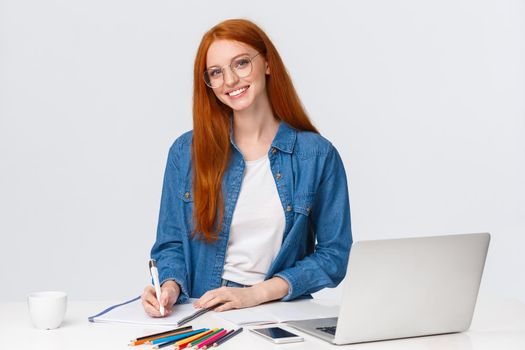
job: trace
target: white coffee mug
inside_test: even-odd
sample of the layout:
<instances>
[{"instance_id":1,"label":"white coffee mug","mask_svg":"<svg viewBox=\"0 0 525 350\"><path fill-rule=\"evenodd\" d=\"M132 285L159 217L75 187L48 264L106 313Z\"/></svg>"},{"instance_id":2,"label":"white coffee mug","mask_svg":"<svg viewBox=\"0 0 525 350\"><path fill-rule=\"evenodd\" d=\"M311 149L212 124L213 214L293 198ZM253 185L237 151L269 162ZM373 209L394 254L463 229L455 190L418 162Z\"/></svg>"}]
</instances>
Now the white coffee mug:
<instances>
[{"instance_id":1,"label":"white coffee mug","mask_svg":"<svg viewBox=\"0 0 525 350\"><path fill-rule=\"evenodd\" d=\"M59 327L63 320L67 309L67 294L59 291L46 291L44 292L36 292L28 295L28 306L32 322L35 327L39 329L54 329Z\"/></svg>"}]
</instances>

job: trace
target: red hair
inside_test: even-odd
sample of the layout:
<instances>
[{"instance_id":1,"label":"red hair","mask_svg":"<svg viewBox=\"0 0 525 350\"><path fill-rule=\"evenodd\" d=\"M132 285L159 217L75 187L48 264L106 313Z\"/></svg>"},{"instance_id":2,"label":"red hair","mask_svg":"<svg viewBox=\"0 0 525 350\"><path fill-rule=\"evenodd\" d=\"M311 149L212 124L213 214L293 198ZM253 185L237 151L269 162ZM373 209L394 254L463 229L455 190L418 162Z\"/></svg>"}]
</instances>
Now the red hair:
<instances>
[{"instance_id":1,"label":"red hair","mask_svg":"<svg viewBox=\"0 0 525 350\"><path fill-rule=\"evenodd\" d=\"M266 88L273 114L277 118L285 122L294 128L307 131L318 132L309 119L302 105L284 65L276 49L266 34L256 25L250 21L242 19L232 19L221 22L205 33L198 49L194 66L193 121L192 161L193 167L194 217L195 227L193 233L210 242L216 241L222 225L224 210L224 203L222 195L222 179L228 165L231 151L229 133L229 120L233 110L218 100L212 89L207 87L203 79L203 74L206 68L206 58L209 47L216 40L222 39L240 42L249 45L263 55L268 64L271 74L266 76Z\"/></svg>"}]
</instances>

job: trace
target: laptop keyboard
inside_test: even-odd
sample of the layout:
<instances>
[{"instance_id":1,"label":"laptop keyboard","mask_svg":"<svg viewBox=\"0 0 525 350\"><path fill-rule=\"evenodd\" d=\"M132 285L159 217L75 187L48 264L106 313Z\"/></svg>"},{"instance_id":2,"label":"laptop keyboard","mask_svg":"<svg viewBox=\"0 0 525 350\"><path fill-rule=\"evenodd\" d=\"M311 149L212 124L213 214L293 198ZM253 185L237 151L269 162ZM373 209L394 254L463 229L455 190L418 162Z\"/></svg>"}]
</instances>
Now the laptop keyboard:
<instances>
[{"instance_id":1,"label":"laptop keyboard","mask_svg":"<svg viewBox=\"0 0 525 350\"><path fill-rule=\"evenodd\" d=\"M319 327L315 328L317 329L324 332L328 333L335 336L337 326L331 326L327 327Z\"/></svg>"}]
</instances>

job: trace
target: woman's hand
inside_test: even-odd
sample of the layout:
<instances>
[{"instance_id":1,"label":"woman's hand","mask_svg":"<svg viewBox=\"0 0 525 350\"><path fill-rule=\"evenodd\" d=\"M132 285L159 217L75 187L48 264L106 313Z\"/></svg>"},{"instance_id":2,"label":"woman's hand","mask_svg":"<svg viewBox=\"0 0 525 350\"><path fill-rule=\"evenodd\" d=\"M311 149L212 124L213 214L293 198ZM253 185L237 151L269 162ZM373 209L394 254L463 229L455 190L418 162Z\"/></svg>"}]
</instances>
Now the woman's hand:
<instances>
[{"instance_id":1,"label":"woman's hand","mask_svg":"<svg viewBox=\"0 0 525 350\"><path fill-rule=\"evenodd\" d=\"M262 303L284 297L288 292L289 285L286 281L278 277L274 277L270 279L252 286L244 288L230 287L221 287L207 292L199 299L193 305L199 308L208 308L216 306L215 311L224 311L234 309L250 307L258 305Z\"/></svg>"},{"instance_id":2,"label":"woman's hand","mask_svg":"<svg viewBox=\"0 0 525 350\"><path fill-rule=\"evenodd\" d=\"M178 298L180 294L180 288L176 282L170 280L163 283L161 287L161 294L160 301L165 308L164 317L172 313L173 306ZM163 317L160 313L160 305L157 300L154 287L150 285L145 288L143 293L141 296L141 300L145 311L149 316L154 317Z\"/></svg>"},{"instance_id":3,"label":"woman's hand","mask_svg":"<svg viewBox=\"0 0 525 350\"><path fill-rule=\"evenodd\" d=\"M194 302L194 306L200 308L208 308L216 306L215 311L224 311L232 309L244 308L254 306L259 304L262 302L260 299L254 286L245 288L231 287L226 287L224 286L217 289L211 290L205 293L201 298Z\"/></svg>"}]
</instances>

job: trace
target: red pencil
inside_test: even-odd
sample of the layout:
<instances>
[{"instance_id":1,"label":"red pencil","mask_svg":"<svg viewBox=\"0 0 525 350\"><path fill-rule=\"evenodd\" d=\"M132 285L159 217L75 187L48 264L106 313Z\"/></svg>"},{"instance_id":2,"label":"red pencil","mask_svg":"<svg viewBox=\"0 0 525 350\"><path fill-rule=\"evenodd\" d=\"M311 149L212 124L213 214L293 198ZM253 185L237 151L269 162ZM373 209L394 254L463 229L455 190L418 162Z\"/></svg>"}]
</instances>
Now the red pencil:
<instances>
[{"instance_id":1,"label":"red pencil","mask_svg":"<svg viewBox=\"0 0 525 350\"><path fill-rule=\"evenodd\" d=\"M214 336L207 340L197 345L197 349L207 349L209 345L213 344L215 341L223 336L227 333L227 330L224 330L218 333Z\"/></svg>"}]
</instances>

